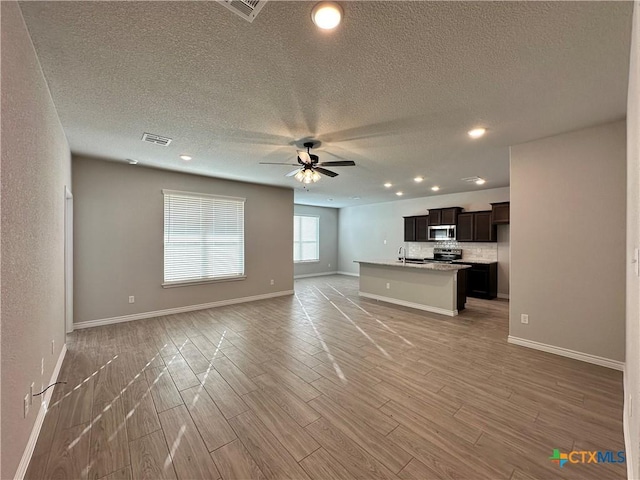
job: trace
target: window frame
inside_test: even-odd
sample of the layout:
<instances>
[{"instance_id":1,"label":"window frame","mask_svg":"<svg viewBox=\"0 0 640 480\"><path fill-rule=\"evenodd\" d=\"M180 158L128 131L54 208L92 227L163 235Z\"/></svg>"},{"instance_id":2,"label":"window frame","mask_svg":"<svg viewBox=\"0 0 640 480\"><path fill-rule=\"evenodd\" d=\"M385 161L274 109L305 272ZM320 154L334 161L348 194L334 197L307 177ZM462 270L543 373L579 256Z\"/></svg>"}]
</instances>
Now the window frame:
<instances>
[{"instance_id":1,"label":"window frame","mask_svg":"<svg viewBox=\"0 0 640 480\"><path fill-rule=\"evenodd\" d=\"M246 198L211 194L205 193L164 189L162 190L163 200L163 277L163 281L161 285L164 288L170 288L194 285L236 281L241 281L247 278L246 274L245 255L246 246L245 223L245 212ZM189 279L173 280L166 281L166 241L167 231L166 216L167 196L172 196L193 197L199 199L213 199L230 201L234 201L242 204L242 272L241 274L212 277L202 277Z\"/></svg>"},{"instance_id":2,"label":"window frame","mask_svg":"<svg viewBox=\"0 0 640 480\"><path fill-rule=\"evenodd\" d=\"M302 214L294 214L294 227L293 250L293 258L294 264L320 263L320 215ZM314 242L308 241L296 240L295 235L295 223L297 219L303 217L314 218L316 221L316 238ZM300 255L302 252L301 246L306 243L306 244L313 243L316 245L316 252L317 258L309 260L295 260L296 244L300 244ZM301 228L299 228L299 232L301 233Z\"/></svg>"}]
</instances>

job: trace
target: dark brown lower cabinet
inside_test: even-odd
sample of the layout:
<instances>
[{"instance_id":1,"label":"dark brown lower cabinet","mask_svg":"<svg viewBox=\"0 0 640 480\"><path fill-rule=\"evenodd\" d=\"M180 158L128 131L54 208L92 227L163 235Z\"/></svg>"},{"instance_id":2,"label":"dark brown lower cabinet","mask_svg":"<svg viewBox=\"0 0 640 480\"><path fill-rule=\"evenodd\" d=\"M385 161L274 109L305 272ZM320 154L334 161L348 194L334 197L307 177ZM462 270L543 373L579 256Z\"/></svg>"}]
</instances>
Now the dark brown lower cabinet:
<instances>
[{"instance_id":1,"label":"dark brown lower cabinet","mask_svg":"<svg viewBox=\"0 0 640 480\"><path fill-rule=\"evenodd\" d=\"M466 283L467 288L466 293L468 297L488 299L492 299L497 297L497 263L484 264L465 262L460 262L471 266L471 268L465 270L467 278Z\"/></svg>"},{"instance_id":2,"label":"dark brown lower cabinet","mask_svg":"<svg viewBox=\"0 0 640 480\"><path fill-rule=\"evenodd\" d=\"M458 270L457 275L457 303L456 309L459 311L464 310L467 296L467 273L468 269L464 269L462 270Z\"/></svg>"}]
</instances>

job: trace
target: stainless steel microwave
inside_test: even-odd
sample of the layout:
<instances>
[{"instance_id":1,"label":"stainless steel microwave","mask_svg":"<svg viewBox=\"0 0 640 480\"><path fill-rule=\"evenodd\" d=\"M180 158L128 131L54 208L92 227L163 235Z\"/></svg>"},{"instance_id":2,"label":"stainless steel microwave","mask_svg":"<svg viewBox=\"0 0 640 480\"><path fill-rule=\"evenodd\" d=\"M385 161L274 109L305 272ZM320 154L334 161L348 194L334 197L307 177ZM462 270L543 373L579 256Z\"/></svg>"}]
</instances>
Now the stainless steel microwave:
<instances>
[{"instance_id":1,"label":"stainless steel microwave","mask_svg":"<svg viewBox=\"0 0 640 480\"><path fill-rule=\"evenodd\" d=\"M439 226L428 226L428 240L433 241L441 241L456 240L456 225L441 225Z\"/></svg>"}]
</instances>

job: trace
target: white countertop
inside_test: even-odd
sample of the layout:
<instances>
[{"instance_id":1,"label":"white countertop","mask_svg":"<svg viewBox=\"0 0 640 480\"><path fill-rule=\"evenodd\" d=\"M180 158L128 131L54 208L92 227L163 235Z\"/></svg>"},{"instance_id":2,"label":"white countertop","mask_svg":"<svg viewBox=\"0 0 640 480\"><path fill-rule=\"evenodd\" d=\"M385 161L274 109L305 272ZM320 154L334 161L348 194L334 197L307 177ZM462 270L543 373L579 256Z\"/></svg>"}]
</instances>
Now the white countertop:
<instances>
[{"instance_id":1,"label":"white countertop","mask_svg":"<svg viewBox=\"0 0 640 480\"><path fill-rule=\"evenodd\" d=\"M463 269L472 268L468 265L453 264L443 263L426 263L422 264L416 263L409 263L403 264L403 262L398 260L355 260L354 263L361 263L377 265L390 266L404 268L411 268L424 270L447 271L455 271Z\"/></svg>"}]
</instances>

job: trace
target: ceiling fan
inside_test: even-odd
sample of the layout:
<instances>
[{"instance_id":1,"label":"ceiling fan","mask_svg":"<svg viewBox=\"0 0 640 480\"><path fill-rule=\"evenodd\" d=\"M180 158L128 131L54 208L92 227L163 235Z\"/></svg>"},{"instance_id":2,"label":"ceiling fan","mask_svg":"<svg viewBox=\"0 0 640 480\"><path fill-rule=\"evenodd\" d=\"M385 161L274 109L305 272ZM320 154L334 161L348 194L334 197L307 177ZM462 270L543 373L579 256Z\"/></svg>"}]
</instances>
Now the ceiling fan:
<instances>
[{"instance_id":1,"label":"ceiling fan","mask_svg":"<svg viewBox=\"0 0 640 480\"><path fill-rule=\"evenodd\" d=\"M339 174L321 167L328 166L334 167L343 166L356 166L355 162L349 160L337 161L319 162L319 156L310 153L310 149L319 146L320 142L307 141L302 145L306 148L306 152L302 150L297 152L297 164L293 163L288 163L260 162L260 164L279 165L288 165L297 166L298 168L284 175L288 177L294 176L298 180L307 184L312 182L316 182L321 178L321 174L331 177L335 177Z\"/></svg>"}]
</instances>

